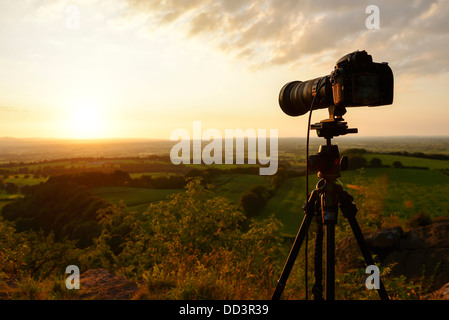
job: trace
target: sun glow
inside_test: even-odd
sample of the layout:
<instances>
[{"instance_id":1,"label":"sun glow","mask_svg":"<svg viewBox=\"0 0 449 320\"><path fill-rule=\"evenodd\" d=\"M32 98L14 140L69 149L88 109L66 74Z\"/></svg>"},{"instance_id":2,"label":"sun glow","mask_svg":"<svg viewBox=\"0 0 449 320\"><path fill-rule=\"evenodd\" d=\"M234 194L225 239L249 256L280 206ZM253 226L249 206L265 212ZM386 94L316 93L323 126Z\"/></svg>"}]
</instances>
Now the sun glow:
<instances>
[{"instance_id":1,"label":"sun glow","mask_svg":"<svg viewBox=\"0 0 449 320\"><path fill-rule=\"evenodd\" d=\"M103 138L108 136L108 127L107 114L100 104L90 101L84 101L77 103L70 109L66 123L67 125L65 131L70 138L81 139Z\"/></svg>"}]
</instances>

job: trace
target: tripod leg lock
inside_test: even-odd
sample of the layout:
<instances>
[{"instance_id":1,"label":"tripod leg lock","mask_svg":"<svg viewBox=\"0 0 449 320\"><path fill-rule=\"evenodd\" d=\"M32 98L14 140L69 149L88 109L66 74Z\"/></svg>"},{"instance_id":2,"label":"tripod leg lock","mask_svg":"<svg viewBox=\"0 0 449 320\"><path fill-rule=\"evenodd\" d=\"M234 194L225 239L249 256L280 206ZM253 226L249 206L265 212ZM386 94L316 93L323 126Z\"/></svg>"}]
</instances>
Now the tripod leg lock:
<instances>
[{"instance_id":1,"label":"tripod leg lock","mask_svg":"<svg viewBox=\"0 0 449 320\"><path fill-rule=\"evenodd\" d=\"M319 194L318 190L313 190L309 195L309 196L306 202L303 207L303 209L306 215L309 214L315 214L318 212L317 207L318 204L317 201L319 198Z\"/></svg>"},{"instance_id":2,"label":"tripod leg lock","mask_svg":"<svg viewBox=\"0 0 449 320\"><path fill-rule=\"evenodd\" d=\"M331 192L323 192L321 195L321 212L323 224L336 224L338 219L338 209L339 199Z\"/></svg>"}]
</instances>

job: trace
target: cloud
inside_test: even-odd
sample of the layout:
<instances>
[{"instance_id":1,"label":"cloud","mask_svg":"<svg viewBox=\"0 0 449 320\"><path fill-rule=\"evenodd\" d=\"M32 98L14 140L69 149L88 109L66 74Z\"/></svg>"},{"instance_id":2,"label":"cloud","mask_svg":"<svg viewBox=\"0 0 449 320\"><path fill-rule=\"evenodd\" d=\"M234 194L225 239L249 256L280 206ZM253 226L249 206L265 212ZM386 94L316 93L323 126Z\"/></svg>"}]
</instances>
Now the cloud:
<instances>
[{"instance_id":1,"label":"cloud","mask_svg":"<svg viewBox=\"0 0 449 320\"><path fill-rule=\"evenodd\" d=\"M235 58L245 60L253 67L259 67L275 65L291 65L319 60L324 56L332 56L334 60L353 50L362 49L375 52L374 60L377 61L376 56L388 58L391 65L395 65L399 73L421 73L446 71L449 64L449 25L446 18L449 14L449 2L441 0L401 0L388 2L379 0L365 1L285 0L167 0L163 1L141 0L128 0L129 5L135 13L146 14L161 27L175 25L186 37L205 39L215 48L225 52ZM367 6L375 4L380 8L380 30L367 30L365 24L368 15L365 11Z\"/></svg>"}]
</instances>

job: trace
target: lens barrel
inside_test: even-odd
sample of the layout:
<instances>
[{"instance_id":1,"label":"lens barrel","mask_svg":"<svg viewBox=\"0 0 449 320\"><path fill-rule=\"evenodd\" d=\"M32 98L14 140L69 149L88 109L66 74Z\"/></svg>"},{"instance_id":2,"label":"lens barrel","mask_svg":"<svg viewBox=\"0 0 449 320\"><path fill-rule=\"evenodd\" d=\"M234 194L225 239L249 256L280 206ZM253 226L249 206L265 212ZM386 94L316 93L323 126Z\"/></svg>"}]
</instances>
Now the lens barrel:
<instances>
[{"instance_id":1,"label":"lens barrel","mask_svg":"<svg viewBox=\"0 0 449 320\"><path fill-rule=\"evenodd\" d=\"M332 95L331 88L328 77L323 77L314 79L307 81L295 81L287 83L281 90L279 96L279 104L284 113L290 116L299 116L305 114L310 111L310 107L314 96L317 95L313 106L313 110L325 108L332 104Z\"/></svg>"}]
</instances>

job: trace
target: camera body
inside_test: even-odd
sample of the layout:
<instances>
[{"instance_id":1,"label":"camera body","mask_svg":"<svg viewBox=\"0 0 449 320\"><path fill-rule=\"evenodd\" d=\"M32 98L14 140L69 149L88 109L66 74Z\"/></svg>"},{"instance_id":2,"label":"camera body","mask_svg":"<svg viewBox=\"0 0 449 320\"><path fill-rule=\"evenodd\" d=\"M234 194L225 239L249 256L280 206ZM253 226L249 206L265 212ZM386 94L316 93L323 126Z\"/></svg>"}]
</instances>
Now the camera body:
<instances>
[{"instance_id":1,"label":"camera body","mask_svg":"<svg viewBox=\"0 0 449 320\"><path fill-rule=\"evenodd\" d=\"M330 75L303 82L299 81L294 81L286 84L282 89L279 96L279 103L283 111L290 116L297 116L305 114L309 111L313 100L313 109L329 108L330 114L334 116L342 116L346 111L345 107L372 106L370 107L393 104L393 91L394 83L392 70L387 63L374 63L371 56L365 51L356 51L346 55L338 60L334 69Z\"/></svg>"}]
</instances>

